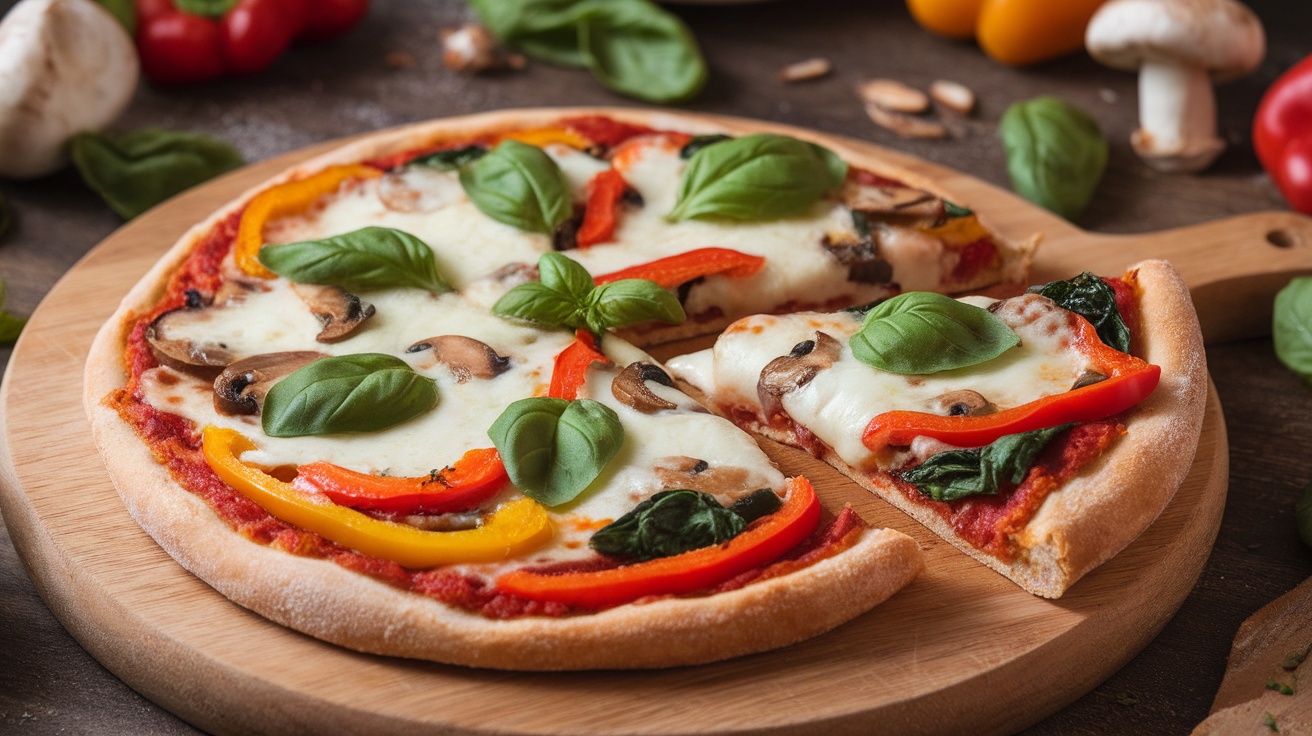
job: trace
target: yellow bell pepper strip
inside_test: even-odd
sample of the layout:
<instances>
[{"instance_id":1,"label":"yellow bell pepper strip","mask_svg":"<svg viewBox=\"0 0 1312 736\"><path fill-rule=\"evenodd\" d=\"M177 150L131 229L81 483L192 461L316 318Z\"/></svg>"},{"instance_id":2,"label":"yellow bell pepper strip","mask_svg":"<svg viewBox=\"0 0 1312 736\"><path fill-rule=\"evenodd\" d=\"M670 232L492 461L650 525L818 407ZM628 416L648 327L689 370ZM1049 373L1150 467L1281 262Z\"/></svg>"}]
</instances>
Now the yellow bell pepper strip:
<instances>
[{"instance_id":1,"label":"yellow bell pepper strip","mask_svg":"<svg viewBox=\"0 0 1312 736\"><path fill-rule=\"evenodd\" d=\"M975 38L984 52L995 61L1012 66L1025 66L1059 57L1083 49L1085 28L1094 13L1105 0L907 0L908 9L919 24L930 31L947 37L964 39Z\"/></svg>"},{"instance_id":2,"label":"yellow bell pepper strip","mask_svg":"<svg viewBox=\"0 0 1312 736\"><path fill-rule=\"evenodd\" d=\"M481 448L468 451L452 465L422 477L379 476L355 471L327 462L317 462L299 466L292 486L308 494L322 494L337 504L357 509L367 509L397 513L446 513L474 508L496 495L510 480L498 452L493 448Z\"/></svg>"},{"instance_id":3,"label":"yellow bell pepper strip","mask_svg":"<svg viewBox=\"0 0 1312 736\"><path fill-rule=\"evenodd\" d=\"M383 175L381 170L366 165L342 165L329 167L309 177L273 186L257 194L248 204L241 217L233 253L236 266L246 274L260 278L271 279L277 276L258 261L258 254L264 243L263 231L266 224L271 220L304 211L322 197L335 191L347 180L373 178Z\"/></svg>"},{"instance_id":4,"label":"yellow bell pepper strip","mask_svg":"<svg viewBox=\"0 0 1312 736\"><path fill-rule=\"evenodd\" d=\"M911 411L890 411L875 416L863 431L863 444L875 453L889 446L908 447L917 436L926 436L960 447L983 447L1003 436L1047 428L1070 422L1088 422L1110 417L1135 405L1152 393L1160 379L1161 368L1110 347L1101 341L1093 325L1081 317L1073 347L1089 356L1092 367L1108 377L1102 381L986 415L974 416L949 416Z\"/></svg>"},{"instance_id":5,"label":"yellow bell pepper strip","mask_svg":"<svg viewBox=\"0 0 1312 736\"><path fill-rule=\"evenodd\" d=\"M553 527L543 507L528 497L506 503L476 529L447 532L424 531L410 526L376 519L349 508L304 495L291 485L241 461L238 455L255 447L251 441L236 431L209 425L202 430L202 450L206 461L222 480L257 503L276 518L368 555L394 561L409 568L427 568L442 565L502 561L533 550L547 543L553 536Z\"/></svg>"},{"instance_id":6,"label":"yellow bell pepper strip","mask_svg":"<svg viewBox=\"0 0 1312 736\"><path fill-rule=\"evenodd\" d=\"M692 250L594 277L597 286L623 279L647 279L655 282L663 288L673 289L684 283L703 276L719 274L733 278L744 278L753 275L763 267L766 259L762 256L753 255L725 248L709 247Z\"/></svg>"},{"instance_id":7,"label":"yellow bell pepper strip","mask_svg":"<svg viewBox=\"0 0 1312 736\"><path fill-rule=\"evenodd\" d=\"M515 131L502 136L502 140L508 139L540 147L550 144L561 144L584 151L594 145L588 139L573 130L557 127L545 127Z\"/></svg>"},{"instance_id":8,"label":"yellow bell pepper strip","mask_svg":"<svg viewBox=\"0 0 1312 736\"><path fill-rule=\"evenodd\" d=\"M670 556L604 570L557 574L539 573L524 569L512 571L497 579L496 588L529 599L593 608L616 606L647 596L688 594L709 588L755 568L774 561L807 538L819 523L821 507L813 488L804 476L793 479L788 497L777 511L763 518L726 543Z\"/></svg>"}]
</instances>

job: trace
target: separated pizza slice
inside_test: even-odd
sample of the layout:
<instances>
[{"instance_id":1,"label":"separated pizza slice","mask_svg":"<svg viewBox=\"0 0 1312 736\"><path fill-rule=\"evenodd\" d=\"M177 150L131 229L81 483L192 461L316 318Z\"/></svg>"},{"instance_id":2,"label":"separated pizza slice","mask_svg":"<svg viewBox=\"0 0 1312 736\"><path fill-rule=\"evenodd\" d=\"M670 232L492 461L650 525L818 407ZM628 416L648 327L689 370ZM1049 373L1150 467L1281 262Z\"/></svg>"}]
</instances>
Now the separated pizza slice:
<instances>
[{"instance_id":1,"label":"separated pizza slice","mask_svg":"<svg viewBox=\"0 0 1312 736\"><path fill-rule=\"evenodd\" d=\"M1206 389L1205 361L1197 322L1186 287L1169 264L1149 260L1112 279L1084 275L1003 300L970 296L956 301L932 294L908 293L862 310L747 317L730 326L711 349L673 359L668 364L677 377L699 390L713 409L753 432L809 451L1035 595L1058 598L1075 581L1132 542L1163 510L1190 467L1201 428Z\"/></svg>"}]
</instances>

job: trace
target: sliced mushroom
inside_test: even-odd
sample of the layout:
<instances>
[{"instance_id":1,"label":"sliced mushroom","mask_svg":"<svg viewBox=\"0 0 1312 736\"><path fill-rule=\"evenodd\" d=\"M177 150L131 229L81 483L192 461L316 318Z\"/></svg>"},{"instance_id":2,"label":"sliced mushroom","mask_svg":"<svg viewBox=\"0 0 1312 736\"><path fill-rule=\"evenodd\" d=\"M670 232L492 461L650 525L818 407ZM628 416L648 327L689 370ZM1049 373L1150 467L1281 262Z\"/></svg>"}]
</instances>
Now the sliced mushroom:
<instances>
[{"instance_id":1,"label":"sliced mushroom","mask_svg":"<svg viewBox=\"0 0 1312 736\"><path fill-rule=\"evenodd\" d=\"M1081 388L1099 383L1107 379L1107 376L1099 372L1091 370L1087 370L1076 379L1072 386L1072 390Z\"/></svg>"},{"instance_id":2,"label":"sliced mushroom","mask_svg":"<svg viewBox=\"0 0 1312 736\"><path fill-rule=\"evenodd\" d=\"M352 333L361 323L374 315L375 309L373 305L363 302L356 296L336 286L305 284L293 284L292 288L313 313L322 322L323 327L316 337L317 342L333 343L344 339Z\"/></svg>"},{"instance_id":3,"label":"sliced mushroom","mask_svg":"<svg viewBox=\"0 0 1312 736\"><path fill-rule=\"evenodd\" d=\"M727 495L737 497L755 489L750 472L744 467L724 466L710 467L705 460L684 456L671 456L658 460L653 469L665 490L684 489L708 493L712 495Z\"/></svg>"},{"instance_id":4,"label":"sliced mushroom","mask_svg":"<svg viewBox=\"0 0 1312 736\"><path fill-rule=\"evenodd\" d=\"M865 214L859 211L852 211L854 232L828 233L823 237L821 244L839 263L848 267L848 280L855 283L870 284L888 284L892 279L892 265L880 256L876 242L870 230L868 220Z\"/></svg>"},{"instance_id":5,"label":"sliced mushroom","mask_svg":"<svg viewBox=\"0 0 1312 736\"><path fill-rule=\"evenodd\" d=\"M820 370L829 368L841 353L841 342L826 333L817 331L815 339L801 342L794 346L789 355L776 358L766 365L760 375L757 386L758 397L767 421L784 412L781 402L783 396L809 383Z\"/></svg>"},{"instance_id":6,"label":"sliced mushroom","mask_svg":"<svg viewBox=\"0 0 1312 736\"><path fill-rule=\"evenodd\" d=\"M929 192L911 187L890 185L873 185L850 181L845 183L839 194L840 199L851 209L873 215L890 215L914 218L938 218L943 212L943 200Z\"/></svg>"},{"instance_id":7,"label":"sliced mushroom","mask_svg":"<svg viewBox=\"0 0 1312 736\"><path fill-rule=\"evenodd\" d=\"M268 291L269 287L260 280L238 277L230 277L216 290L208 303L217 306L221 306L236 302L241 302L251 293Z\"/></svg>"},{"instance_id":8,"label":"sliced mushroom","mask_svg":"<svg viewBox=\"0 0 1312 736\"><path fill-rule=\"evenodd\" d=\"M948 416L981 416L991 414L996 411L996 406L980 393L969 389L963 389L946 392L932 400L931 407Z\"/></svg>"},{"instance_id":9,"label":"sliced mushroom","mask_svg":"<svg viewBox=\"0 0 1312 736\"><path fill-rule=\"evenodd\" d=\"M472 378L491 379L505 372L510 366L510 359L497 353L492 347L476 339L457 335L443 335L419 341L408 347L406 352L412 354L428 351L430 362L420 367L427 367L439 363L446 365L454 375L457 383L464 383Z\"/></svg>"},{"instance_id":10,"label":"sliced mushroom","mask_svg":"<svg viewBox=\"0 0 1312 736\"><path fill-rule=\"evenodd\" d=\"M645 385L648 380L670 387L674 387L672 379L658 366L647 362L637 361L628 365L612 382L612 393L616 399L628 406L644 414L650 414L665 410L677 409L677 405L657 395Z\"/></svg>"},{"instance_id":11,"label":"sliced mushroom","mask_svg":"<svg viewBox=\"0 0 1312 736\"><path fill-rule=\"evenodd\" d=\"M316 351L292 351L255 355L229 364L214 381L214 406L216 411L228 415L259 414L264 397L269 389L276 381L314 361L329 356Z\"/></svg>"},{"instance_id":12,"label":"sliced mushroom","mask_svg":"<svg viewBox=\"0 0 1312 736\"><path fill-rule=\"evenodd\" d=\"M199 341L182 336L196 331L191 327L211 321L211 308L194 308L182 307L162 313L146 328L145 337L152 353L159 362L179 370L207 375L212 375L235 359L234 354L222 343Z\"/></svg>"}]
</instances>

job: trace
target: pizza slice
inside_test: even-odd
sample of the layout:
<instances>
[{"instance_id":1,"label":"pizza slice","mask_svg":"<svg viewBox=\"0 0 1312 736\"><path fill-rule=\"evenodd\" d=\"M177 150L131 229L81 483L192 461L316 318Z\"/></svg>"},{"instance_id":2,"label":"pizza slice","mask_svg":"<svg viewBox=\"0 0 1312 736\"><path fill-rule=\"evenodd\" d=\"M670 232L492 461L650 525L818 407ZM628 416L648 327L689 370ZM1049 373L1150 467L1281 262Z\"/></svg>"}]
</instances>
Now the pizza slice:
<instances>
[{"instance_id":1,"label":"pizza slice","mask_svg":"<svg viewBox=\"0 0 1312 736\"><path fill-rule=\"evenodd\" d=\"M1191 465L1201 426L1206 390L1205 363L1198 326L1187 289L1169 264L1148 260L1119 277L1105 280L1087 274L1002 300L978 297L954 300L931 294L908 293L867 308L827 313L751 316L732 324L710 349L672 359L669 368L683 381L699 390L713 409L754 433L810 451L972 556L1036 594L1053 598L1134 540L1164 509Z\"/></svg>"}]
</instances>

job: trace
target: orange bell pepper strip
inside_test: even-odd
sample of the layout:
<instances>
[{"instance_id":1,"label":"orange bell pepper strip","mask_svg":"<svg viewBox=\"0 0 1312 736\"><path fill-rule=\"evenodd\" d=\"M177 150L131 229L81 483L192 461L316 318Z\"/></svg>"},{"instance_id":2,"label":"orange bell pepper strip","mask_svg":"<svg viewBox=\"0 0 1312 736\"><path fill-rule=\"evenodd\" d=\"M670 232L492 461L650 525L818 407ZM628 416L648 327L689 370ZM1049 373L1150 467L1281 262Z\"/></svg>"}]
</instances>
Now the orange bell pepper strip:
<instances>
[{"instance_id":1,"label":"orange bell pepper strip","mask_svg":"<svg viewBox=\"0 0 1312 736\"><path fill-rule=\"evenodd\" d=\"M594 278L595 284L600 285L623 279L647 279L655 282L663 288L672 289L682 284L700 277L718 274L734 278L744 278L754 275L764 266L766 258L725 248L708 247L693 250L630 267Z\"/></svg>"},{"instance_id":2,"label":"orange bell pepper strip","mask_svg":"<svg viewBox=\"0 0 1312 736\"><path fill-rule=\"evenodd\" d=\"M618 212L621 200L628 186L619 172L612 168L601 172L592 178L588 185L588 195L583 220L576 234L576 243L579 248L587 248L597 244L607 242L612 239L618 218Z\"/></svg>"},{"instance_id":3,"label":"orange bell pepper strip","mask_svg":"<svg viewBox=\"0 0 1312 736\"><path fill-rule=\"evenodd\" d=\"M264 243L263 230L268 221L304 211L322 197L335 191L347 180L380 177L383 172L376 168L363 165L341 165L328 167L309 177L273 186L257 194L246 207L241 217L233 253L236 266L246 274L261 278L271 279L277 276L259 261L258 254Z\"/></svg>"},{"instance_id":4,"label":"orange bell pepper strip","mask_svg":"<svg viewBox=\"0 0 1312 736\"><path fill-rule=\"evenodd\" d=\"M803 476L793 479L788 497L777 511L753 524L728 542L671 556L599 571L552 574L519 569L497 578L496 587L506 592L534 600L549 601L590 608L603 608L623 604L645 596L686 594L709 588L762 565L772 562L803 541L815 530L820 518L821 506L812 486Z\"/></svg>"},{"instance_id":5,"label":"orange bell pepper strip","mask_svg":"<svg viewBox=\"0 0 1312 736\"><path fill-rule=\"evenodd\" d=\"M1080 317L1074 347L1089 356L1095 369L1107 376L1105 380L987 415L975 416L950 416L910 411L890 411L875 416L865 428L862 439L868 449L877 452L888 446L908 447L917 436L926 436L960 447L983 447L1003 436L1056 426L1063 423L1095 421L1115 415L1137 404L1151 394L1159 382L1161 369L1138 358L1118 351L1104 344L1088 321Z\"/></svg>"},{"instance_id":6,"label":"orange bell pepper strip","mask_svg":"<svg viewBox=\"0 0 1312 736\"><path fill-rule=\"evenodd\" d=\"M576 339L555 357L552 376L548 392L549 397L572 401L576 399L579 388L584 384L588 368L595 362L611 363L610 359L598 350L595 337L589 330L579 329L576 333Z\"/></svg>"},{"instance_id":7,"label":"orange bell pepper strip","mask_svg":"<svg viewBox=\"0 0 1312 736\"><path fill-rule=\"evenodd\" d=\"M406 525L376 519L349 508L301 493L293 486L241 461L237 455L254 448L254 444L236 431L210 425L202 430L202 452L208 464L222 480L258 504L276 518L368 555L394 561L408 568L428 568L440 565L502 561L539 548L552 538L554 529L544 508L530 498L520 498L503 505L476 529L446 532L425 531Z\"/></svg>"},{"instance_id":8,"label":"orange bell pepper strip","mask_svg":"<svg viewBox=\"0 0 1312 736\"><path fill-rule=\"evenodd\" d=\"M510 481L499 454L494 448L469 450L453 465L423 477L403 477L381 476L353 471L328 462L317 462L300 466L292 483L296 489L311 494L320 493L340 505L358 509L367 509L403 513L443 513L474 508L495 495Z\"/></svg>"}]
</instances>

